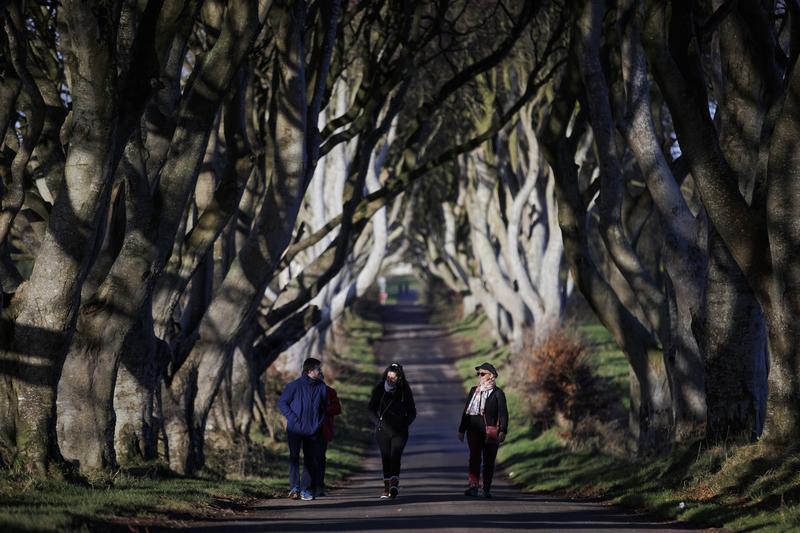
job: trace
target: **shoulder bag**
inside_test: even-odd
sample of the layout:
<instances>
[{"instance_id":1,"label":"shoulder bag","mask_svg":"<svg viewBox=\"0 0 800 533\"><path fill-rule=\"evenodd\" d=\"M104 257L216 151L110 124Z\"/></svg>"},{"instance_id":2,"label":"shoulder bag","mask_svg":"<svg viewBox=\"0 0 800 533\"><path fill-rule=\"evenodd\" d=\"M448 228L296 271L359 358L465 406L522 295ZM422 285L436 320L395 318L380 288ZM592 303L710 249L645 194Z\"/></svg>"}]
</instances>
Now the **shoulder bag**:
<instances>
[{"instance_id":1,"label":"shoulder bag","mask_svg":"<svg viewBox=\"0 0 800 533\"><path fill-rule=\"evenodd\" d=\"M485 439L487 443L499 443L499 430L500 428L498 419L498 425L494 426L489 425L486 419L485 411L484 413L485 430L486 434Z\"/></svg>"}]
</instances>

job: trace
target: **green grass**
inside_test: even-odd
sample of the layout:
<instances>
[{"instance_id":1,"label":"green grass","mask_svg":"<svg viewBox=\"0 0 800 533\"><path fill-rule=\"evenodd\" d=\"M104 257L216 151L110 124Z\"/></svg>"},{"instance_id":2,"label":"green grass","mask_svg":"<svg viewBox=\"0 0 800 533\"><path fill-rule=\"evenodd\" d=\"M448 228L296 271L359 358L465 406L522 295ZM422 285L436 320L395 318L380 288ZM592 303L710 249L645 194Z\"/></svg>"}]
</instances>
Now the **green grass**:
<instances>
[{"instance_id":1,"label":"green grass","mask_svg":"<svg viewBox=\"0 0 800 533\"><path fill-rule=\"evenodd\" d=\"M151 479L120 473L109 487L95 487L54 480L22 480L5 477L0 482L0 531L89 531L93 523L110 516L152 518L161 516L178 517L201 516L215 514L222 509L235 507L254 498L269 497L277 493L284 483L278 478L227 481L223 480L155 477Z\"/></svg>"},{"instance_id":2,"label":"green grass","mask_svg":"<svg viewBox=\"0 0 800 533\"><path fill-rule=\"evenodd\" d=\"M597 376L605 379L610 392L620 401L622 408L627 411L630 403L629 386L629 366L624 354L620 351L603 326L598 323L584 323L574 326L586 343L589 354L589 359Z\"/></svg>"},{"instance_id":3,"label":"green grass","mask_svg":"<svg viewBox=\"0 0 800 533\"><path fill-rule=\"evenodd\" d=\"M191 478L172 475L160 464L152 464L133 470L116 472L97 485L48 479L30 479L5 473L0 473L0 531L89 531L110 523L130 522L145 523L167 519L187 519L221 515L238 511L254 500L279 496L285 493L288 481L288 451L284 442L273 442L254 431L249 454L258 456L258 475L227 479L214 474L225 466L212 464L203 476ZM327 483L334 485L357 470L370 439L365 406L374 379L375 365L371 342L380 336L382 327L378 322L349 313L344 325L348 348L325 361L343 406L343 412L336 420L336 435L328 450ZM220 460L209 456L209 463Z\"/></svg>"},{"instance_id":4,"label":"green grass","mask_svg":"<svg viewBox=\"0 0 800 533\"><path fill-rule=\"evenodd\" d=\"M576 497L598 497L627 508L648 511L664 519L684 520L703 527L725 527L735 531L800 531L800 448L773 454L761 444L736 447L715 446L710 449L701 441L680 448L665 456L642 461L590 451L573 450L554 428L538 434L527 419L524 396L511 374L507 351L494 348L481 317L470 317L452 325L451 330L456 336L469 342L469 354L458 361L457 365L467 387L475 383L474 366L485 360L493 362L500 372L498 383L506 391L510 414L509 435L499 451L498 460L513 482L525 491L551 493ZM627 409L628 397L628 364L603 327L596 324L581 324L576 326L588 346L595 371L602 381Z\"/></svg>"}]
</instances>

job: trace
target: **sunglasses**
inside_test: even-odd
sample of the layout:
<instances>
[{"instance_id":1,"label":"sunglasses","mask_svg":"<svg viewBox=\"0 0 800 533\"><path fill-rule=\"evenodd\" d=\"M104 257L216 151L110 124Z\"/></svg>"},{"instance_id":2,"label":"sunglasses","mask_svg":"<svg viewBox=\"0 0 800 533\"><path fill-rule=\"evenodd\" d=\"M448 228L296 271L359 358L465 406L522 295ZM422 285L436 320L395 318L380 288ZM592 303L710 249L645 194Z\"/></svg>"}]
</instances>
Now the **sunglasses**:
<instances>
[{"instance_id":1,"label":"sunglasses","mask_svg":"<svg viewBox=\"0 0 800 533\"><path fill-rule=\"evenodd\" d=\"M477 372L477 374L475 375L482 376L491 375L491 373L489 372Z\"/></svg>"}]
</instances>

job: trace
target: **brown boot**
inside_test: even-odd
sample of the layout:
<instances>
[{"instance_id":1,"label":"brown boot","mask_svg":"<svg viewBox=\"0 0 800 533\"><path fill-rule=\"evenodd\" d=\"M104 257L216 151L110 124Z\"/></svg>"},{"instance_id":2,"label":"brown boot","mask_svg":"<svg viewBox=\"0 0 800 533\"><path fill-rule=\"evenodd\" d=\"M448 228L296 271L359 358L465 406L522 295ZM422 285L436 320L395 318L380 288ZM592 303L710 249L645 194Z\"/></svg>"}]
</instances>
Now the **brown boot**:
<instances>
[{"instance_id":1,"label":"brown boot","mask_svg":"<svg viewBox=\"0 0 800 533\"><path fill-rule=\"evenodd\" d=\"M384 479L384 491L380 498L383 499L389 498L390 494L390 488L391 480L387 479Z\"/></svg>"},{"instance_id":2,"label":"brown boot","mask_svg":"<svg viewBox=\"0 0 800 533\"><path fill-rule=\"evenodd\" d=\"M393 499L396 498L399 492L399 479L397 476L393 476L390 481L389 492L389 497Z\"/></svg>"}]
</instances>

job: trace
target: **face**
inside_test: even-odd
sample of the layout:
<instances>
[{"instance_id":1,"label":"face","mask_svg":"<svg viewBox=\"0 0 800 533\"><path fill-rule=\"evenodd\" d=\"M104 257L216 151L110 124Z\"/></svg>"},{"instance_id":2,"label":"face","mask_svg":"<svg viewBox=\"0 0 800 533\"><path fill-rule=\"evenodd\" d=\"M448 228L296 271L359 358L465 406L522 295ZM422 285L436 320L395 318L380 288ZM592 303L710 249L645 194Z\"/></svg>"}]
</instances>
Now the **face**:
<instances>
[{"instance_id":1,"label":"face","mask_svg":"<svg viewBox=\"0 0 800 533\"><path fill-rule=\"evenodd\" d=\"M491 380L493 375L491 372L482 369L477 372L477 376L478 375L481 382L486 382Z\"/></svg>"},{"instance_id":2,"label":"face","mask_svg":"<svg viewBox=\"0 0 800 533\"><path fill-rule=\"evenodd\" d=\"M322 371L320 367L315 367L308 372L308 376L313 379L322 379Z\"/></svg>"},{"instance_id":3,"label":"face","mask_svg":"<svg viewBox=\"0 0 800 533\"><path fill-rule=\"evenodd\" d=\"M399 377L397 373L393 371L389 371L387 374L387 380L391 383L397 383Z\"/></svg>"}]
</instances>

